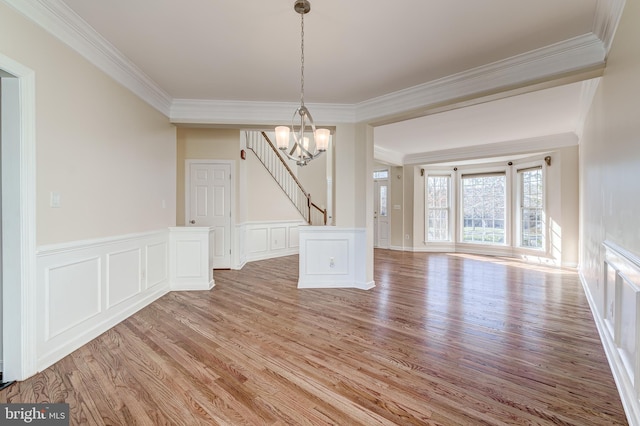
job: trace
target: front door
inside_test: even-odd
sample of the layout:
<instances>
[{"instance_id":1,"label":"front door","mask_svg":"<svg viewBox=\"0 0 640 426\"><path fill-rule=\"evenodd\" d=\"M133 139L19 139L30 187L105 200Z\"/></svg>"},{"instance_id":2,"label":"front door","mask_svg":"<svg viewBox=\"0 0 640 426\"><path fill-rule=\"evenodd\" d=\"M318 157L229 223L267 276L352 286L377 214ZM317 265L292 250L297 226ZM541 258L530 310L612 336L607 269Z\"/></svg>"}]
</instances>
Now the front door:
<instances>
[{"instance_id":1,"label":"front door","mask_svg":"<svg viewBox=\"0 0 640 426\"><path fill-rule=\"evenodd\" d=\"M389 212L388 207L389 203L388 198L389 194L388 187L388 180L374 180L374 187L375 194L374 201L374 246L381 248L389 248Z\"/></svg>"},{"instance_id":2,"label":"front door","mask_svg":"<svg viewBox=\"0 0 640 426\"><path fill-rule=\"evenodd\" d=\"M215 269L225 269L231 267L231 247L230 243L231 215L230 197L231 183L231 166L227 163L203 162L189 162L188 173L189 181L186 222L188 226L206 226L214 229L214 244L210 249L213 253L213 263Z\"/></svg>"}]
</instances>

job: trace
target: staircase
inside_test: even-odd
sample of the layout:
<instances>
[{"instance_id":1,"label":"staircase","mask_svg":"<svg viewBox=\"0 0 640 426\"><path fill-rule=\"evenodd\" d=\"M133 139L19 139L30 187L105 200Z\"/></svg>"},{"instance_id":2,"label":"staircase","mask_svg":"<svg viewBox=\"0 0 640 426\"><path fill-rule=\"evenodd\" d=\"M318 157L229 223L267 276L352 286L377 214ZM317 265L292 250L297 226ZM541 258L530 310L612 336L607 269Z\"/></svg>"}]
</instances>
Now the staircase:
<instances>
[{"instance_id":1,"label":"staircase","mask_svg":"<svg viewBox=\"0 0 640 426\"><path fill-rule=\"evenodd\" d=\"M284 160L279 154L277 149L267 136L265 132L247 131L246 133L247 149L251 150L261 162L291 201L302 216L309 225L327 225L327 213L326 209L322 209L311 201L311 195L306 192L297 178Z\"/></svg>"}]
</instances>

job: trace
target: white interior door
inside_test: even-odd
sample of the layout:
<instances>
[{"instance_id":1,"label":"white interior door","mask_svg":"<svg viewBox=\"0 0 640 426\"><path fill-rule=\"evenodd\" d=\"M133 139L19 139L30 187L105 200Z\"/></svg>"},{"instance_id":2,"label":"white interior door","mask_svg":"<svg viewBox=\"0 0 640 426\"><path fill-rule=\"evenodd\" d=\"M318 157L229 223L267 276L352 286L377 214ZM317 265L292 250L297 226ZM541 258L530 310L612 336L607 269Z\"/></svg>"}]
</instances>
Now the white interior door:
<instances>
[{"instance_id":1,"label":"white interior door","mask_svg":"<svg viewBox=\"0 0 640 426\"><path fill-rule=\"evenodd\" d=\"M388 207L389 203L389 189L388 180L374 180L374 187L375 192L374 203L374 246L381 248L390 248L389 236L390 234L389 223L389 211Z\"/></svg>"},{"instance_id":2,"label":"white interior door","mask_svg":"<svg viewBox=\"0 0 640 426\"><path fill-rule=\"evenodd\" d=\"M189 181L186 222L188 226L206 226L214 229L214 241L212 249L214 268L219 269L231 268L231 240L230 236L231 224L231 168L230 164L209 162L189 162L188 173Z\"/></svg>"}]
</instances>

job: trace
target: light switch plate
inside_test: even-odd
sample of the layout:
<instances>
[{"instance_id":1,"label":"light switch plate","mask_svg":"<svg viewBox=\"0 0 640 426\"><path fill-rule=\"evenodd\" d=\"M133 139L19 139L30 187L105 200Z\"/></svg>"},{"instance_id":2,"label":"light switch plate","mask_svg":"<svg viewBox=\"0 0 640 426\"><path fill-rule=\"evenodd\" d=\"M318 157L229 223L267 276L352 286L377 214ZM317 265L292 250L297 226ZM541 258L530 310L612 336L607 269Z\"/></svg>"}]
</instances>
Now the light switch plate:
<instances>
[{"instance_id":1,"label":"light switch plate","mask_svg":"<svg viewBox=\"0 0 640 426\"><path fill-rule=\"evenodd\" d=\"M61 197L59 192L54 191L50 193L50 207L53 208L60 208L61 206Z\"/></svg>"}]
</instances>

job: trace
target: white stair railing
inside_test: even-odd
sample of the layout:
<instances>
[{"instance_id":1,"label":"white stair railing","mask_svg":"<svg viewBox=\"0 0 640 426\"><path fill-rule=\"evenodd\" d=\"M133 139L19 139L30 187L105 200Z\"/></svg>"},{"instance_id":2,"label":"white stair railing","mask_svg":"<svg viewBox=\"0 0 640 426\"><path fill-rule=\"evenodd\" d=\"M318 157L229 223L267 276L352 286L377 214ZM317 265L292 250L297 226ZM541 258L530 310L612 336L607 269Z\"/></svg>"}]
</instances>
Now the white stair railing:
<instances>
[{"instance_id":1,"label":"white stair railing","mask_svg":"<svg viewBox=\"0 0 640 426\"><path fill-rule=\"evenodd\" d=\"M269 139L265 132L251 131L246 131L246 137L247 149L251 150L261 162L294 205L308 224L313 225L326 225L327 219L327 214L326 209L322 209L312 202L310 194L306 192L297 178L284 160L277 151L277 149Z\"/></svg>"}]
</instances>

